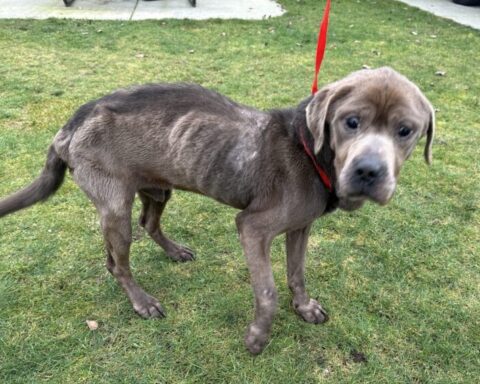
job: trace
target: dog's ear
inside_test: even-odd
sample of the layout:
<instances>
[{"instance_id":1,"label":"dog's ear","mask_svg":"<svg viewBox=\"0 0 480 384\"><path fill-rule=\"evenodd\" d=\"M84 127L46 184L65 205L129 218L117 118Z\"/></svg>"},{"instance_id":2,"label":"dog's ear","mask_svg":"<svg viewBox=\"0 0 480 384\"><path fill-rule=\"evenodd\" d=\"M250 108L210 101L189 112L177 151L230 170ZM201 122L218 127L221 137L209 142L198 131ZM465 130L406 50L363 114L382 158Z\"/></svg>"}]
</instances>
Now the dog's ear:
<instances>
[{"instance_id":1,"label":"dog's ear","mask_svg":"<svg viewBox=\"0 0 480 384\"><path fill-rule=\"evenodd\" d=\"M318 91L308 105L306 109L306 119L307 125L314 139L314 153L318 154L322 148L324 142L326 125L328 124L328 119L331 115L331 110L335 102L348 94L351 90L353 86L341 84L343 82L338 82L327 85Z\"/></svg>"},{"instance_id":2,"label":"dog's ear","mask_svg":"<svg viewBox=\"0 0 480 384\"><path fill-rule=\"evenodd\" d=\"M424 152L425 161L430 165L432 162L432 150L433 142L435 131L435 112L433 107L429 102L428 105L430 114L429 121L426 132L426 142Z\"/></svg>"}]
</instances>

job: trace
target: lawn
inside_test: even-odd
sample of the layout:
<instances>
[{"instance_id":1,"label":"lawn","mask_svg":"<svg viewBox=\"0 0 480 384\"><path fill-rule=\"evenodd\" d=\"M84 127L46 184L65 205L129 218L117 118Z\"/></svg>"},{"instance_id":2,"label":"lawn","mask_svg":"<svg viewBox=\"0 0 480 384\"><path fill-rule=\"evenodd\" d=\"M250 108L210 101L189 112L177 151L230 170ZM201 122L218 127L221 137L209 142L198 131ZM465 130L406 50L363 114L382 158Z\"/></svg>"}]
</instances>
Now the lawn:
<instances>
[{"instance_id":1,"label":"lawn","mask_svg":"<svg viewBox=\"0 0 480 384\"><path fill-rule=\"evenodd\" d=\"M302 322L292 311L286 282L284 238L275 240L271 259L279 293L279 308L270 342L261 356L251 357L243 346L244 330L254 313L248 273L234 227L235 210L193 194L176 192L164 215L164 231L196 251L196 262L176 265L135 224L132 251L133 270L141 285L161 301L168 313L164 320L144 321L133 312L126 297L104 267L104 251L95 209L70 178L51 200L0 220L0 383L474 383L480 378L480 155L480 65L480 32L443 20L393 1L333 0L327 51L319 83L334 81L363 66L390 65L417 83L437 108L437 134L432 167L424 165L420 147L404 167L396 196L386 208L369 204L355 213L336 212L316 222L309 244L307 282L311 295L320 299L330 316L328 324L316 326ZM163 81L192 81L217 90L241 102L265 109L294 105L310 93L317 30L324 2L311 0L281 0L287 12L283 17L258 21L158 21L128 22L57 20L33 21L0 19L0 197L29 183L43 167L46 149L56 133L80 104L125 85ZM97 320L99 327L94 331L89 330L85 320Z\"/></svg>"}]
</instances>

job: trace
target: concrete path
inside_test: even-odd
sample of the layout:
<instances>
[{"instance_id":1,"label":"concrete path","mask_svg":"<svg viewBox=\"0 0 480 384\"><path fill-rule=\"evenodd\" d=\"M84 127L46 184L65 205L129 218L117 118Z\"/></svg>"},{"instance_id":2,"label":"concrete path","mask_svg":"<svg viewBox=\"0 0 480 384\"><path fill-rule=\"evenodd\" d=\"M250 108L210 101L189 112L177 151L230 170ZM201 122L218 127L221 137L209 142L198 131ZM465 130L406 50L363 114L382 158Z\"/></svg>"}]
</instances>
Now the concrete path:
<instances>
[{"instance_id":1,"label":"concrete path","mask_svg":"<svg viewBox=\"0 0 480 384\"><path fill-rule=\"evenodd\" d=\"M464 6L453 3L451 0L397 0L402 2L429 12L441 17L453 20L458 23L464 25L480 30L480 6Z\"/></svg>"},{"instance_id":2,"label":"concrete path","mask_svg":"<svg viewBox=\"0 0 480 384\"><path fill-rule=\"evenodd\" d=\"M55 18L90 19L115 20L136 20L172 18L181 19L207 19L212 18L233 19L260 19L282 15L284 11L279 4L271 0L197 0L197 7L192 7L188 0L163 0L153 1L131 0L76 0L71 7L65 7L62 0L0 0L0 18L40 19Z\"/></svg>"},{"instance_id":3,"label":"concrete path","mask_svg":"<svg viewBox=\"0 0 480 384\"><path fill-rule=\"evenodd\" d=\"M259 19L283 15L284 11L279 4L271 0L197 0L197 7L193 8L187 0L162 0L154 1L132 0L76 0L70 8L65 7L62 0L0 0L0 18L21 18L44 19L52 17L57 18L123 20L136 20L174 18L181 19L205 19L214 18ZM480 30L480 7L468 7L455 4L450 0L397 0L410 5L420 8L434 14Z\"/></svg>"}]
</instances>

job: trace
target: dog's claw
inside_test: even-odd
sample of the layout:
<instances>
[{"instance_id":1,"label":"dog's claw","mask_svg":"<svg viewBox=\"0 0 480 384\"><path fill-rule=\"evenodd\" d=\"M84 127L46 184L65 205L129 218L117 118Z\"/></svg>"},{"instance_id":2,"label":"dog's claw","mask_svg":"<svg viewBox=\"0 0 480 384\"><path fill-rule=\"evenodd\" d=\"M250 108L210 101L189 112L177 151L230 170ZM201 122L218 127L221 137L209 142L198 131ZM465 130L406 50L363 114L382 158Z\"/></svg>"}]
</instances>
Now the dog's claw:
<instances>
[{"instance_id":1,"label":"dog's claw","mask_svg":"<svg viewBox=\"0 0 480 384\"><path fill-rule=\"evenodd\" d=\"M323 323L327 322L329 318L328 315L318 302L314 299L310 299L308 303L304 304L294 305L296 312L307 322L317 324Z\"/></svg>"},{"instance_id":2,"label":"dog's claw","mask_svg":"<svg viewBox=\"0 0 480 384\"><path fill-rule=\"evenodd\" d=\"M172 260L180 262L194 261L195 260L195 256L194 252L190 249L186 247L182 246L179 246L176 250L169 253L168 254L168 255Z\"/></svg>"},{"instance_id":3,"label":"dog's claw","mask_svg":"<svg viewBox=\"0 0 480 384\"><path fill-rule=\"evenodd\" d=\"M166 316L166 314L159 302L153 297L147 294L145 294L142 298L136 301L133 305L135 312L140 316L145 319L154 318L162 318Z\"/></svg>"}]
</instances>

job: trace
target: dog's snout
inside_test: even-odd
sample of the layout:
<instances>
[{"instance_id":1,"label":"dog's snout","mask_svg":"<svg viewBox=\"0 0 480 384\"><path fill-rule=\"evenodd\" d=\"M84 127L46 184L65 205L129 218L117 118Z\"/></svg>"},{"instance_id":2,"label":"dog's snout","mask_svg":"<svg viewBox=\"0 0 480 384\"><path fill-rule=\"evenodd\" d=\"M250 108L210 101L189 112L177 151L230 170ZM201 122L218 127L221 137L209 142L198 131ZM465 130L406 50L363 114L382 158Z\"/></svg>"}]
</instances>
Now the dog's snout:
<instances>
[{"instance_id":1,"label":"dog's snout","mask_svg":"<svg viewBox=\"0 0 480 384\"><path fill-rule=\"evenodd\" d=\"M366 185L370 185L385 175L387 171L387 167L383 162L376 158L372 157L363 157L356 161L353 170L353 177L356 183Z\"/></svg>"}]
</instances>

